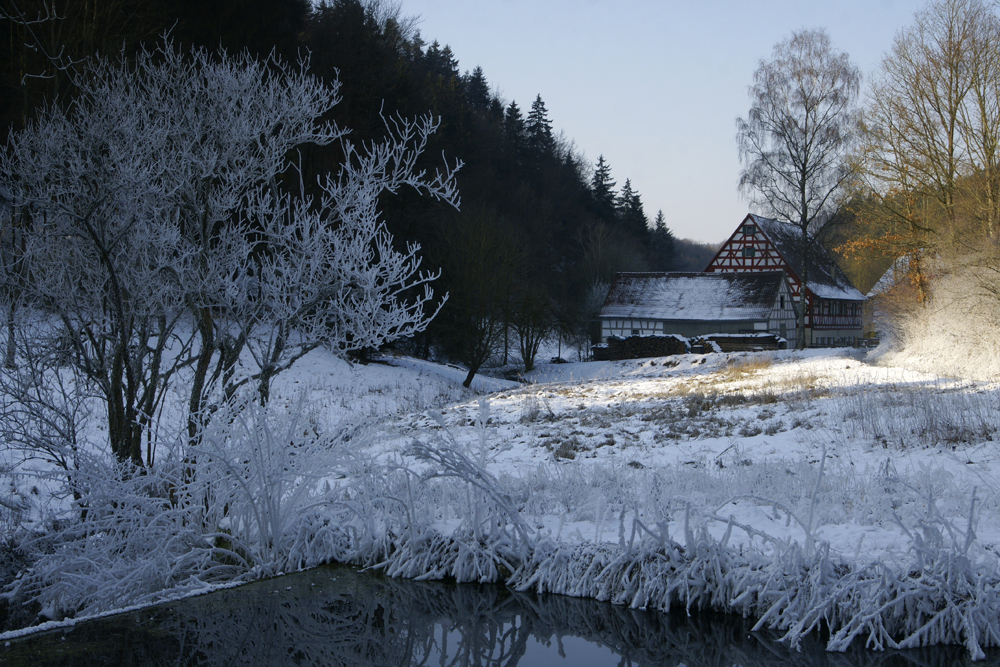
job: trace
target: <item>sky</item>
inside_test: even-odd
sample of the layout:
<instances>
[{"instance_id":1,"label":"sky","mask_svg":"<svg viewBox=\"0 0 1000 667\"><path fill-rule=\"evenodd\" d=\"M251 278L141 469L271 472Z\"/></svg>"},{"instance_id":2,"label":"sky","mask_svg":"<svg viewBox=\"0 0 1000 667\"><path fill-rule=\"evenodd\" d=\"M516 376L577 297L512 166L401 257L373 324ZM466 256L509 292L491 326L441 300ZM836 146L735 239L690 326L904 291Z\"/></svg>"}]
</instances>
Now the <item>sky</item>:
<instances>
[{"instance_id":1,"label":"sky","mask_svg":"<svg viewBox=\"0 0 1000 667\"><path fill-rule=\"evenodd\" d=\"M740 166L735 137L735 121L749 110L748 86L760 60L769 57L775 44L789 37L793 30L826 28L835 48L848 53L869 80L899 30L913 23L914 13L926 5L926 0L750 0L727 2L716 0L402 0L402 14L419 17L418 28L424 41L450 45L462 72L481 66L491 87L508 102L514 99L525 114L540 93L556 133L563 132L592 164L603 154L619 187L628 179L640 194L650 220L661 210L675 236L713 244L726 240L751 207L737 190Z\"/></svg>"}]
</instances>

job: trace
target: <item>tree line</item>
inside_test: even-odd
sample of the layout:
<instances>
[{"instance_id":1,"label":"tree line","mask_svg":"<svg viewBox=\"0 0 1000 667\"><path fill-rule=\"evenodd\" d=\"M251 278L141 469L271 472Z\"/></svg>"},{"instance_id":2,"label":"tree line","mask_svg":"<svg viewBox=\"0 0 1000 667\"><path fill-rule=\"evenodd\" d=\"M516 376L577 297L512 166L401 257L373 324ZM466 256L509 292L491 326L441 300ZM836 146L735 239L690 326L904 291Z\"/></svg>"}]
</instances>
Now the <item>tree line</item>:
<instances>
[{"instance_id":1,"label":"tree line","mask_svg":"<svg viewBox=\"0 0 1000 667\"><path fill-rule=\"evenodd\" d=\"M982 0L936 0L915 14L912 24L899 31L862 92L860 71L822 30L802 30L776 45L771 58L760 61L750 90L750 112L737 121L737 139L743 164L740 188L757 209L797 225L802 231L804 264L809 237L818 237L838 251L845 267L862 289L870 289L890 266L897 267L892 302L895 315L913 314L929 304L943 279L958 277L963 298L983 297L991 310L1000 291L1000 60L1000 22L994 5Z\"/></svg>"},{"instance_id":2,"label":"tree line","mask_svg":"<svg viewBox=\"0 0 1000 667\"><path fill-rule=\"evenodd\" d=\"M900 31L874 74L863 109L856 160L858 176L845 208L854 226L847 248L855 253L876 252L891 260L904 259L908 279L903 286L915 304L927 304L933 294L935 277L958 271L968 275L970 292L995 292L996 267L1000 264L997 243L1000 238L1000 22L993 4L976 0L938 0L916 14L913 24Z\"/></svg>"},{"instance_id":3,"label":"tree line","mask_svg":"<svg viewBox=\"0 0 1000 667\"><path fill-rule=\"evenodd\" d=\"M328 115L339 126L352 128L352 142L382 141L392 117L412 118L429 112L442 120L416 167L424 169L442 154L465 163L456 180L463 200L459 209L403 192L383 199L384 219L398 249L419 242L427 268L442 271L436 287L450 296L436 319L412 340L412 351L425 356L435 353L466 363L472 374L491 357L520 358L530 369L542 339L555 335L583 347L587 344L602 290L618 270L671 270L698 249L676 242L661 210L651 222L629 178L620 187L603 155L592 166L570 140L557 131L541 94L524 106L494 92L481 66L461 72L456 54L435 40L428 44L397 5L385 0L325 0L315 5L302 0L271 0L203 2L154 0L69 3L58 12L42 0L9 0L4 9L0 48L9 55L0 74L0 114L8 127L16 129L47 103L66 103L75 93L69 71L95 53L133 53L168 30L174 44L249 53L261 59L272 51L290 61L308 53L309 71L324 82L338 81L342 101ZM318 177L335 169L343 157L337 146L304 146L300 178L312 189Z\"/></svg>"}]
</instances>

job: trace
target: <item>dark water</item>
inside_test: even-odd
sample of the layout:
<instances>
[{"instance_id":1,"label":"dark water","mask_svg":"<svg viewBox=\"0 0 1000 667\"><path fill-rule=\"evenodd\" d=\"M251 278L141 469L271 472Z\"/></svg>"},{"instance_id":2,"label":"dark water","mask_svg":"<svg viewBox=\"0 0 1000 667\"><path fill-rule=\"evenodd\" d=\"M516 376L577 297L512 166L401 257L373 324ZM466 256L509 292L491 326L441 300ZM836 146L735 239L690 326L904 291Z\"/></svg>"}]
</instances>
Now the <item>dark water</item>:
<instances>
[{"instance_id":1,"label":"dark water","mask_svg":"<svg viewBox=\"0 0 1000 667\"><path fill-rule=\"evenodd\" d=\"M665 614L627 609L589 600L515 593L496 586L455 585L392 580L331 566L211 594L21 639L0 647L0 665L148 666L157 665L270 665L515 667L695 666L796 666L948 667L970 663L960 646L913 651L876 653L860 650L838 654L826 653L819 638L794 653L767 635L749 633L752 623L720 615ZM991 653L984 664L1000 664L1000 654Z\"/></svg>"}]
</instances>

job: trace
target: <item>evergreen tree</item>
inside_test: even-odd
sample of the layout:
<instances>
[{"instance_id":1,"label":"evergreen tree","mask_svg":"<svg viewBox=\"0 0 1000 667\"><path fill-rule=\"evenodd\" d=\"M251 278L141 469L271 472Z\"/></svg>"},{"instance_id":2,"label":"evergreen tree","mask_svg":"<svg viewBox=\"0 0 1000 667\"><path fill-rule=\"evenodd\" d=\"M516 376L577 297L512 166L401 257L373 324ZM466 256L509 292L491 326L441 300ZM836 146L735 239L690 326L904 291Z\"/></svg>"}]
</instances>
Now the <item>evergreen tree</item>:
<instances>
[{"instance_id":1,"label":"evergreen tree","mask_svg":"<svg viewBox=\"0 0 1000 667\"><path fill-rule=\"evenodd\" d=\"M668 271L675 269L675 238L671 230L667 227L663 212L659 210L655 218L651 234L650 255L651 268L656 271Z\"/></svg>"},{"instance_id":2,"label":"evergreen tree","mask_svg":"<svg viewBox=\"0 0 1000 667\"><path fill-rule=\"evenodd\" d=\"M403 66L412 56L410 39L402 34L396 21L384 21L381 25L359 0L333 0L314 7L300 40L301 47L309 51L313 72L329 81L339 80L342 102L333 113L338 123L352 127L356 138L370 139L384 132L384 124L378 112L384 108L394 108L407 115L412 114L406 95L407 82ZM326 168L318 163L315 168L321 172ZM414 36L413 45L419 40L419 36Z\"/></svg>"},{"instance_id":3,"label":"evergreen tree","mask_svg":"<svg viewBox=\"0 0 1000 667\"><path fill-rule=\"evenodd\" d=\"M498 97L494 96L489 100L489 104L487 110L487 117L498 125L502 124L504 117L504 107L502 102Z\"/></svg>"},{"instance_id":4,"label":"evergreen tree","mask_svg":"<svg viewBox=\"0 0 1000 667\"><path fill-rule=\"evenodd\" d=\"M485 112L491 104L491 98L489 88L481 66L477 66L471 74L467 73L464 78L465 82L465 93L468 103L475 109L480 112Z\"/></svg>"},{"instance_id":5,"label":"evergreen tree","mask_svg":"<svg viewBox=\"0 0 1000 667\"><path fill-rule=\"evenodd\" d=\"M524 149L525 141L525 124L521 111L515 101L511 101L510 105L507 107L504 118L504 135L508 154L512 157L515 162L519 162Z\"/></svg>"},{"instance_id":6,"label":"evergreen tree","mask_svg":"<svg viewBox=\"0 0 1000 667\"><path fill-rule=\"evenodd\" d=\"M423 60L423 66L429 75L448 79L457 78L459 74L458 63L454 57L450 47L446 45L442 48L437 40L434 40L425 52Z\"/></svg>"},{"instance_id":7,"label":"evergreen tree","mask_svg":"<svg viewBox=\"0 0 1000 667\"><path fill-rule=\"evenodd\" d=\"M662 209L658 210L657 214L654 220L653 229L654 232L660 233L664 232L672 234L666 226L665 219Z\"/></svg>"},{"instance_id":8,"label":"evergreen tree","mask_svg":"<svg viewBox=\"0 0 1000 667\"><path fill-rule=\"evenodd\" d=\"M213 50L221 46L234 53L246 49L259 58L275 50L287 56L294 56L298 40L312 9L309 0L174 0L150 0L150 5L160 8L174 40L180 45L198 45ZM343 1L335 0L334 5Z\"/></svg>"},{"instance_id":9,"label":"evergreen tree","mask_svg":"<svg viewBox=\"0 0 1000 667\"><path fill-rule=\"evenodd\" d=\"M525 124L527 145L535 159L543 159L554 155L555 149L555 143L552 132L551 123L544 103L539 93L533 103Z\"/></svg>"},{"instance_id":10,"label":"evergreen tree","mask_svg":"<svg viewBox=\"0 0 1000 667\"><path fill-rule=\"evenodd\" d=\"M621 228L640 239L648 233L648 223L639 194L632 189L630 179L627 179L616 202L616 211Z\"/></svg>"},{"instance_id":11,"label":"evergreen tree","mask_svg":"<svg viewBox=\"0 0 1000 667\"><path fill-rule=\"evenodd\" d=\"M616 183L611 177L611 171L610 166L600 154L591 183L591 193L597 217L608 222L614 221L616 197L614 190Z\"/></svg>"}]
</instances>

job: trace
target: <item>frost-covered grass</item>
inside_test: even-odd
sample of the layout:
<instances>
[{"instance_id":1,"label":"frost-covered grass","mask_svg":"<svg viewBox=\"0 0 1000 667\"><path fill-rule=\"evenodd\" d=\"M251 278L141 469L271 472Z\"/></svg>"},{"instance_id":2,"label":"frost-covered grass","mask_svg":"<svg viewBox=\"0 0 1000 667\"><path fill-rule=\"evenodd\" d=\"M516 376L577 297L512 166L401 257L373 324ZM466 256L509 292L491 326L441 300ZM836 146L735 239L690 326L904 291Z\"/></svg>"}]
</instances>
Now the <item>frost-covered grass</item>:
<instances>
[{"instance_id":1,"label":"frost-covered grass","mask_svg":"<svg viewBox=\"0 0 1000 667\"><path fill-rule=\"evenodd\" d=\"M874 649L960 642L976 657L981 647L998 645L1000 524L997 388L863 362L839 351L714 355L543 366L532 376L545 381L497 391L485 403L457 387L462 371L400 360L401 366L350 366L315 353L302 368L280 378L267 412L240 413L212 423L235 425L212 435L196 456L201 487L184 477L191 457L170 456L146 479L119 476L101 493L121 500L87 505L108 510L23 543L34 550L35 567L8 591L14 600L34 599L49 616L90 614L111 607L158 599L233 578L246 579L334 560L380 569L394 576L506 582L512 587L592 597L647 609L680 605L747 614L795 644L820 627L830 628L829 648L842 649L858 637ZM34 507L23 515L38 518L39 499L19 489L17 499ZM196 508L201 513L197 526L181 518ZM29 478L10 477L23 490Z\"/></svg>"}]
</instances>

